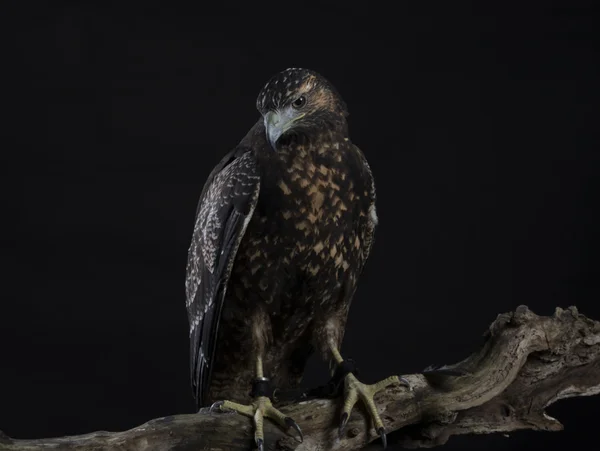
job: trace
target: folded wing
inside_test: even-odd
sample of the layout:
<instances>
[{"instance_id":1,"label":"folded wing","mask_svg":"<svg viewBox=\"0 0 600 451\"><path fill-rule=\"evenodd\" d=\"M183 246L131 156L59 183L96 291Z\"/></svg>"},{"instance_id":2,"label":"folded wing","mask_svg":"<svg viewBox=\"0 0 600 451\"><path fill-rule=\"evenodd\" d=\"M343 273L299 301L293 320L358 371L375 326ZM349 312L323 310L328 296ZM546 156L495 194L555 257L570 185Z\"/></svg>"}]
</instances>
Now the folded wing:
<instances>
[{"instance_id":1,"label":"folded wing","mask_svg":"<svg viewBox=\"0 0 600 451\"><path fill-rule=\"evenodd\" d=\"M238 148L226 155L211 173L203 189L198 206L192 240L188 253L186 281L186 302L190 327L190 357L191 383L198 408L202 406L210 381L220 318L229 277L238 247L256 207L260 188L260 179L256 161L251 151Z\"/></svg>"}]
</instances>

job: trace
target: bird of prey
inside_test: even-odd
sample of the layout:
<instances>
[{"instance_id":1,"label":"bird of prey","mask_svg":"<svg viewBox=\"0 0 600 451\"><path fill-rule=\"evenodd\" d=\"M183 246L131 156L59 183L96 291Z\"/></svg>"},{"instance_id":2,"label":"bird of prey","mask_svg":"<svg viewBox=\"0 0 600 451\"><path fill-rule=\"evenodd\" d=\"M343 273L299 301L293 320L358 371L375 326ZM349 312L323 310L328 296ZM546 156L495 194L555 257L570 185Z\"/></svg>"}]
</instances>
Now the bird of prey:
<instances>
[{"instance_id":1,"label":"bird of prey","mask_svg":"<svg viewBox=\"0 0 600 451\"><path fill-rule=\"evenodd\" d=\"M293 427L301 434L298 424L271 405L269 386L284 389L299 386L307 358L315 351L335 367L344 368L344 402L341 414L340 434L357 400L363 401L385 446L385 430L372 397L376 392L401 380L396 375L373 385L365 385L358 380L340 352L350 305L362 270L370 251L377 222L374 179L363 153L349 138L346 105L334 87L323 77L311 70L290 67L269 80L259 93L256 105L262 116L235 148L225 155L208 177L201 194L188 256L186 283L187 306L190 328L190 357L192 386L198 407L218 401L221 409L230 409L254 418L256 443L260 451L264 448L263 418L268 418L286 429Z\"/></svg>"}]
</instances>

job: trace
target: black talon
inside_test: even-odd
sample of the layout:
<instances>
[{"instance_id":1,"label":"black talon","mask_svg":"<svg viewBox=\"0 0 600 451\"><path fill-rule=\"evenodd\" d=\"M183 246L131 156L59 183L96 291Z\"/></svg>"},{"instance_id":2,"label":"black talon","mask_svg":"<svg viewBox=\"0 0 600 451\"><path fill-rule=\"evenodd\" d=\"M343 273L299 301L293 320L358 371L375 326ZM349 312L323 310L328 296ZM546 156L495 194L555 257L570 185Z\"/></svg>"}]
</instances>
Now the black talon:
<instances>
[{"instance_id":1,"label":"black talon","mask_svg":"<svg viewBox=\"0 0 600 451\"><path fill-rule=\"evenodd\" d=\"M259 451L264 451L264 440L260 438L256 439L256 441L257 446L258 450Z\"/></svg>"},{"instance_id":2,"label":"black talon","mask_svg":"<svg viewBox=\"0 0 600 451\"><path fill-rule=\"evenodd\" d=\"M401 376L399 376L399 378L400 382L404 385L411 391L413 390L413 388L409 381L405 378Z\"/></svg>"},{"instance_id":3,"label":"black talon","mask_svg":"<svg viewBox=\"0 0 600 451\"><path fill-rule=\"evenodd\" d=\"M215 410L214 409L218 407L220 411L220 407L224 404L224 401L216 401L211 405L209 409L209 413L211 413Z\"/></svg>"},{"instance_id":4,"label":"black talon","mask_svg":"<svg viewBox=\"0 0 600 451\"><path fill-rule=\"evenodd\" d=\"M384 450L387 446L387 439L384 427L380 427L377 431L380 436L383 446Z\"/></svg>"},{"instance_id":5,"label":"black talon","mask_svg":"<svg viewBox=\"0 0 600 451\"><path fill-rule=\"evenodd\" d=\"M285 421L286 426L289 430L290 427L294 428L297 433L299 434L300 438L300 443L304 442L303 441L303 434L298 424L290 417L285 417L284 421Z\"/></svg>"},{"instance_id":6,"label":"black talon","mask_svg":"<svg viewBox=\"0 0 600 451\"><path fill-rule=\"evenodd\" d=\"M340 424L338 434L339 434L339 438L342 438L343 432L348 420L348 413L346 412L344 412L341 417Z\"/></svg>"}]
</instances>

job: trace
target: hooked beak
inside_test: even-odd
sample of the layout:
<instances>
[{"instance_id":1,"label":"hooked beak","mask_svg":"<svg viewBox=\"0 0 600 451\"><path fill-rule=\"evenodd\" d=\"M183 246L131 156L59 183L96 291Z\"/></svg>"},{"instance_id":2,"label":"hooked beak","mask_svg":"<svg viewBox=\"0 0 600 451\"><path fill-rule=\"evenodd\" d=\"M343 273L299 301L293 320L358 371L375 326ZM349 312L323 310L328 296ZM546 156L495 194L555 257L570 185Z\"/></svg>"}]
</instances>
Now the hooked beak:
<instances>
[{"instance_id":1,"label":"hooked beak","mask_svg":"<svg viewBox=\"0 0 600 451\"><path fill-rule=\"evenodd\" d=\"M269 111L264 116L264 123L267 137L273 149L276 150L276 144L278 139L287 131L291 128L294 122L304 116L304 113L298 114L294 111L290 109L286 109L282 111Z\"/></svg>"}]
</instances>

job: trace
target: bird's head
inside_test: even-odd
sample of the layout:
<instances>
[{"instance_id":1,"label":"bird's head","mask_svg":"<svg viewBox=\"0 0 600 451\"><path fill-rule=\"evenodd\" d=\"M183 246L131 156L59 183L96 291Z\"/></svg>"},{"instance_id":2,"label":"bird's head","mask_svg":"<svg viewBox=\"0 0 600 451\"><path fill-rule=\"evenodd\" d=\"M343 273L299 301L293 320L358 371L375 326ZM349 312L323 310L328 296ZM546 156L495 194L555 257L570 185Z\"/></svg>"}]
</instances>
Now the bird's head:
<instances>
[{"instance_id":1,"label":"bird's head","mask_svg":"<svg viewBox=\"0 0 600 451\"><path fill-rule=\"evenodd\" d=\"M324 78L315 72L310 70L297 68L289 68L277 74L268 81L259 94L257 100L257 108L263 116L267 137L272 146L276 151L278 141L288 136L303 135L310 138L311 132L320 130L324 127L337 127L345 130L347 111L345 104L333 86Z\"/></svg>"}]
</instances>

